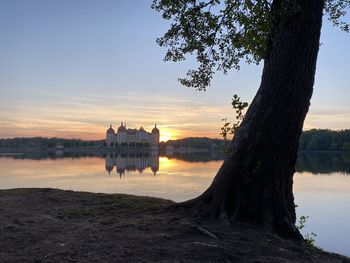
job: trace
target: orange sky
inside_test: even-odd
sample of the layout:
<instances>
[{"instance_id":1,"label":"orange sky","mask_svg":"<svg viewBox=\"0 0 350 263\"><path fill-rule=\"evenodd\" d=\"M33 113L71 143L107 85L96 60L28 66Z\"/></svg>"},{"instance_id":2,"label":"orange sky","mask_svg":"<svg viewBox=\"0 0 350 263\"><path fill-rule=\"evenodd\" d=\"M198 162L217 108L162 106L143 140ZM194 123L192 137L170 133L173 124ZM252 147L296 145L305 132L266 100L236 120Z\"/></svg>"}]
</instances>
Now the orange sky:
<instances>
[{"instance_id":1,"label":"orange sky","mask_svg":"<svg viewBox=\"0 0 350 263\"><path fill-rule=\"evenodd\" d=\"M139 129L141 125L149 132L156 123L161 133L161 140L166 140L194 136L220 137L219 132L221 123L221 119L232 112L229 105L222 107L202 101L193 101L176 98L166 98L155 95L148 97L141 90L136 98L132 93L118 94L116 99L124 97L118 104L105 104L105 97L75 98L67 98L64 102L40 103L30 103L24 102L0 106L6 114L0 116L0 137L4 138L15 137L31 137L35 136L92 139L103 139L107 128L112 124L114 128L119 127L121 121L126 122L127 127Z\"/></svg>"},{"instance_id":2,"label":"orange sky","mask_svg":"<svg viewBox=\"0 0 350 263\"><path fill-rule=\"evenodd\" d=\"M191 103L189 100L169 99L164 104L164 98L153 97L152 102L158 106L149 105L147 96L143 94L138 98L131 95L125 98L122 103L105 105L102 98L74 98L67 99L64 103L60 102L47 104L43 103L21 103L4 106L0 106L4 114L0 117L0 138L25 137L32 137L36 136L90 139L96 140L105 138L105 132L111 123L116 130L122 121L126 121L127 127L136 128L142 126L149 132L156 123L160 131L162 141L187 137L204 137L220 138L221 119L227 117L229 122L234 120L229 103L225 106L216 105L204 100ZM305 123L304 129L320 128L347 129L350 115L346 110L329 110L320 111L311 110Z\"/></svg>"}]
</instances>

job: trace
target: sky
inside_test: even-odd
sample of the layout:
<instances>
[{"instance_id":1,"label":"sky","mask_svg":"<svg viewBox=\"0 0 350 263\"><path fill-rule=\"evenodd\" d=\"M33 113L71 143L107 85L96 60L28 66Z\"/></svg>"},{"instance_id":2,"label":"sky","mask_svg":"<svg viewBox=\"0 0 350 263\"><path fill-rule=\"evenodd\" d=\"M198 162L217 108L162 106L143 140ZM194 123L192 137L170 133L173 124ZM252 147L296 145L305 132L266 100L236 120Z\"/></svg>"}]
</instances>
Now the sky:
<instances>
[{"instance_id":1,"label":"sky","mask_svg":"<svg viewBox=\"0 0 350 263\"><path fill-rule=\"evenodd\" d=\"M163 62L165 50L156 44L156 39L166 32L169 24L161 18L161 15L150 8L151 1L137 0L0 0L0 138L25 137L39 136L90 139L103 139L110 124L117 128L123 120L130 129L142 126L147 130L151 130L155 123L160 130L161 140L174 139L192 136L220 137L219 133L223 117L233 122L234 116L230 103L233 94L237 93L245 100L250 102L257 90L260 82L262 65L243 65L239 72L232 70L227 76L217 72L211 85L205 93L179 85L177 78L185 76L187 70L196 67L193 57L181 63ZM342 129L350 128L350 50L350 35L332 27L324 18L314 91L309 113L305 122L304 130L315 128Z\"/></svg>"}]
</instances>

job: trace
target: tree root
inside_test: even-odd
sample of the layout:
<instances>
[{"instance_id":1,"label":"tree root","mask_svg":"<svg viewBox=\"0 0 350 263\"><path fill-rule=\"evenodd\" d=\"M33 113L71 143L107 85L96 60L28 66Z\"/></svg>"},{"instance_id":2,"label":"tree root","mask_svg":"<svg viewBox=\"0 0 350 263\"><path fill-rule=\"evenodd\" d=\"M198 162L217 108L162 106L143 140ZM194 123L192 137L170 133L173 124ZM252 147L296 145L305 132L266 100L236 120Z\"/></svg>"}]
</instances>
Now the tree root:
<instances>
[{"instance_id":1,"label":"tree root","mask_svg":"<svg viewBox=\"0 0 350 263\"><path fill-rule=\"evenodd\" d=\"M216 221L222 224L229 225L233 224L237 222L225 209L223 200L215 200L215 198L208 198L208 196L204 196L205 193L200 196L196 198L183 202L172 205L169 209L174 209L180 211L184 216L188 217L192 217L195 221L199 222L208 221ZM265 225L264 222L253 222L247 221L247 223L252 223L259 226L267 232L278 235L284 238L288 238L298 240L300 241L305 240L296 227L291 223L285 220L279 223L280 226L283 225L285 226L281 229L270 225ZM211 235L213 234L197 224L191 224L191 226L195 228L204 234L213 238L218 238ZM177 218L173 220L180 219Z\"/></svg>"},{"instance_id":2,"label":"tree root","mask_svg":"<svg viewBox=\"0 0 350 263\"><path fill-rule=\"evenodd\" d=\"M199 221L217 220L222 223L227 224L231 224L231 220L229 215L225 209L223 203L218 200L213 199L210 195L208 199L208 193L203 193L202 195L196 198L183 202L172 205L170 209L178 210L184 213L184 215L191 217Z\"/></svg>"}]
</instances>

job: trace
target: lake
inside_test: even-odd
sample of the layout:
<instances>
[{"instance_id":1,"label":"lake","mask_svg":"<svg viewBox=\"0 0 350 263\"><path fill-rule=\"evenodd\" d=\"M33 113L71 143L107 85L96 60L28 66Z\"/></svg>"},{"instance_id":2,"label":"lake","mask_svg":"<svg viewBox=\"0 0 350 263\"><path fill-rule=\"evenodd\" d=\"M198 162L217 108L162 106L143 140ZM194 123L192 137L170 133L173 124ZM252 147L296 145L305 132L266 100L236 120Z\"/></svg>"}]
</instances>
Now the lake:
<instances>
[{"instance_id":1,"label":"lake","mask_svg":"<svg viewBox=\"0 0 350 263\"><path fill-rule=\"evenodd\" d=\"M123 193L159 197L179 201L186 200L197 196L207 188L211 182L222 162L222 154L184 154L158 157L156 153L125 153L121 154L111 153L98 155L80 154L66 154L59 152L49 154L45 152L11 155L0 155L0 188L5 189L23 187L45 187L94 192L111 193ZM313 232L317 234L316 245L326 250L350 256L350 228L348 224L350 216L350 153L300 153L294 178L294 184L295 202L298 206L297 210L298 218L302 215L309 216L303 234Z\"/></svg>"}]
</instances>

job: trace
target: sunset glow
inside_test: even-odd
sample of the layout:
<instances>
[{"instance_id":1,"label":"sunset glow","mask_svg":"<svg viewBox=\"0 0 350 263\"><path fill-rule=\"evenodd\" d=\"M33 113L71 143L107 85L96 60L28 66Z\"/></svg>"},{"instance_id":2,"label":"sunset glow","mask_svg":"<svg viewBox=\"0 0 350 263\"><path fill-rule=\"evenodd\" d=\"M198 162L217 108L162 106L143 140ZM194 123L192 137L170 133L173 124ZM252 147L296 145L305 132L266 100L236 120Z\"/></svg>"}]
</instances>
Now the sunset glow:
<instances>
[{"instance_id":1,"label":"sunset glow","mask_svg":"<svg viewBox=\"0 0 350 263\"><path fill-rule=\"evenodd\" d=\"M149 1L141 1L136 4L131 1L107 1L102 4L95 1L58 1L53 9L52 1L40 1L35 0L28 2L2 1L0 11L2 19L0 30L3 41L0 51L0 90L0 138L41 136L100 140L105 137L105 132L111 122L117 128L122 120L127 122L128 127L137 128L141 126L150 131L155 123L160 127L160 141L190 137L203 137L220 138L221 120L226 117L232 123L235 119L231 104L232 95L237 93L246 101L251 102L259 86L263 65L242 65L241 70L227 75L216 74L211 85L205 93L181 86L177 79L185 76L187 70L196 68L194 61L189 59L182 63L164 63L163 58L166 51L156 44L156 39L165 32L167 25L159 15L151 9ZM350 128L350 106L348 100L350 96L348 67L350 39L348 35L333 28L326 22L323 28L320 52L318 60L315 88L309 113L305 122L304 129L318 128L341 129ZM128 15L138 13L135 17Z\"/></svg>"},{"instance_id":2,"label":"sunset glow","mask_svg":"<svg viewBox=\"0 0 350 263\"><path fill-rule=\"evenodd\" d=\"M171 129L165 128L162 129L160 128L162 127L159 127L161 130L160 131L160 141L167 142L165 141L179 139L178 135L175 130Z\"/></svg>"}]
</instances>

